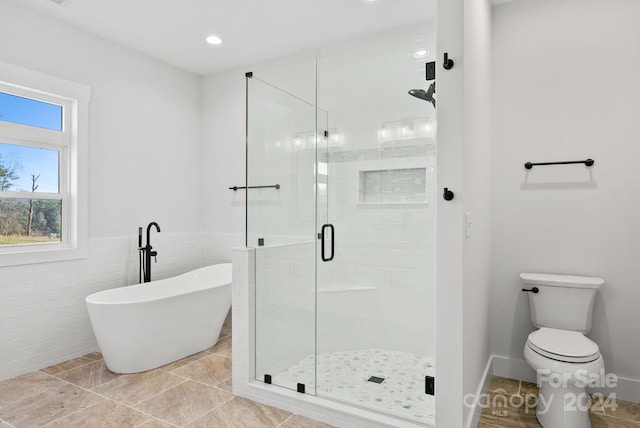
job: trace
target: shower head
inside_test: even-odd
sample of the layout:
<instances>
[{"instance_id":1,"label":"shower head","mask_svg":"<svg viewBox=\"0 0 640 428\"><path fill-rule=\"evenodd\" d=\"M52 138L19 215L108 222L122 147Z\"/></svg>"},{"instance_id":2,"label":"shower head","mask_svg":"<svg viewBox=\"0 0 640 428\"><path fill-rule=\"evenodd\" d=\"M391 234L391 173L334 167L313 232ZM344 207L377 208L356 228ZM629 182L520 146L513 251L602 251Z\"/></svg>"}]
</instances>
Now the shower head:
<instances>
[{"instance_id":1,"label":"shower head","mask_svg":"<svg viewBox=\"0 0 640 428\"><path fill-rule=\"evenodd\" d=\"M422 100L429 101L429 98L427 97L427 93L425 90L421 89L412 89L408 91L409 94L417 98L424 99Z\"/></svg>"},{"instance_id":2,"label":"shower head","mask_svg":"<svg viewBox=\"0 0 640 428\"><path fill-rule=\"evenodd\" d=\"M422 89L412 89L408 91L409 94L417 98L430 102L435 108L436 104L435 98L433 97L436 91L435 86L435 82L433 82L426 91Z\"/></svg>"}]
</instances>

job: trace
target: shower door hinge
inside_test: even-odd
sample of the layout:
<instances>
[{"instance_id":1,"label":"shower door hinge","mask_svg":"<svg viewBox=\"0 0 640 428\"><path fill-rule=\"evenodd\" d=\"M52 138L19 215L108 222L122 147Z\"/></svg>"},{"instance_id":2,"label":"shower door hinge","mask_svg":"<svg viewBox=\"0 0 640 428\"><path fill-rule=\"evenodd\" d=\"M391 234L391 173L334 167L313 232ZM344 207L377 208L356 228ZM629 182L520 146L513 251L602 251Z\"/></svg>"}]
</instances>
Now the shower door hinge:
<instances>
[{"instance_id":1,"label":"shower door hinge","mask_svg":"<svg viewBox=\"0 0 640 428\"><path fill-rule=\"evenodd\" d=\"M271 384L272 383L272 379L271 375L267 374L265 374L264 377L264 383L269 384Z\"/></svg>"},{"instance_id":2,"label":"shower door hinge","mask_svg":"<svg viewBox=\"0 0 640 428\"><path fill-rule=\"evenodd\" d=\"M324 137L327 138L329 137L329 133L326 129L324 132Z\"/></svg>"},{"instance_id":3,"label":"shower door hinge","mask_svg":"<svg viewBox=\"0 0 640 428\"><path fill-rule=\"evenodd\" d=\"M435 394L435 377L429 376L425 376L425 394L426 394L434 396Z\"/></svg>"},{"instance_id":4,"label":"shower door hinge","mask_svg":"<svg viewBox=\"0 0 640 428\"><path fill-rule=\"evenodd\" d=\"M301 393L305 393L305 384L301 383L297 383L297 392Z\"/></svg>"},{"instance_id":5,"label":"shower door hinge","mask_svg":"<svg viewBox=\"0 0 640 428\"><path fill-rule=\"evenodd\" d=\"M253 72L247 72L246 74L245 72L245 77L248 78L252 78L253 76Z\"/></svg>"}]
</instances>

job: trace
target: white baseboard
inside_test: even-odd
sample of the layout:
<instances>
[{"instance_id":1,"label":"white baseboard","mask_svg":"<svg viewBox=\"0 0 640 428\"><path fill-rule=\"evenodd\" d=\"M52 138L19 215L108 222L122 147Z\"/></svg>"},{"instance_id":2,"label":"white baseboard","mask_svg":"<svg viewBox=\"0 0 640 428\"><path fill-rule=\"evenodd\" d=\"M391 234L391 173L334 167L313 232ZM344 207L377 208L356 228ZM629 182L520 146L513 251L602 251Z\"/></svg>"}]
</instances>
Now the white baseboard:
<instances>
[{"instance_id":1,"label":"white baseboard","mask_svg":"<svg viewBox=\"0 0 640 428\"><path fill-rule=\"evenodd\" d=\"M517 359L501 356L493 355L493 375L513 379L535 383L537 382L536 372L529 366L527 362L522 359Z\"/></svg>"},{"instance_id":2,"label":"white baseboard","mask_svg":"<svg viewBox=\"0 0 640 428\"><path fill-rule=\"evenodd\" d=\"M488 360L484 371L474 397L472 403L469 403L473 408L467 419L466 428L473 428L478 426L482 411L481 401L480 399L483 395L488 393L494 370L494 361L493 356L490 356ZM466 398L465 396L465 405L467 405Z\"/></svg>"},{"instance_id":3,"label":"white baseboard","mask_svg":"<svg viewBox=\"0 0 640 428\"><path fill-rule=\"evenodd\" d=\"M631 379L618 377L617 379L616 386L612 388L591 388L588 390L592 393L600 393L609 398L611 394L615 394L615 398L621 400L628 401L636 403L640 403L640 380Z\"/></svg>"}]
</instances>

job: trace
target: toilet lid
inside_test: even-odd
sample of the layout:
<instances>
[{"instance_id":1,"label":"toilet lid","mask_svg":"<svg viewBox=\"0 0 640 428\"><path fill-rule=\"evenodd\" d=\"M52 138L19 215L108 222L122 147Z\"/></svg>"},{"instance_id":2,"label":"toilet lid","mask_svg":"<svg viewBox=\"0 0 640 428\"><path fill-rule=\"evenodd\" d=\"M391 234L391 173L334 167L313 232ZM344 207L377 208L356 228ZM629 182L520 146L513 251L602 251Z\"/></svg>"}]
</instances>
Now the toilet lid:
<instances>
[{"instance_id":1,"label":"toilet lid","mask_svg":"<svg viewBox=\"0 0 640 428\"><path fill-rule=\"evenodd\" d=\"M527 343L535 352L552 359L565 362L583 363L597 360L600 356L597 344L579 332L555 329L543 327L529 335Z\"/></svg>"}]
</instances>

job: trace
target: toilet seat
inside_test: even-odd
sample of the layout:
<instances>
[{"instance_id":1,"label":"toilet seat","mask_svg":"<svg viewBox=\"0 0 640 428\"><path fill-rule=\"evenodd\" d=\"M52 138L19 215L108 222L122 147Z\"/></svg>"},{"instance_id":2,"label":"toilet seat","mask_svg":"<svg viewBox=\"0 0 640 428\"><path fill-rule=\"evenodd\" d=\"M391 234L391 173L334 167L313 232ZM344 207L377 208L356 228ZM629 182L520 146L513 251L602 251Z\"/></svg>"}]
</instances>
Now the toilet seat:
<instances>
[{"instance_id":1,"label":"toilet seat","mask_svg":"<svg viewBox=\"0 0 640 428\"><path fill-rule=\"evenodd\" d=\"M527 345L535 352L545 357L559 361L573 363L585 363L597 360L600 356L598 345L594 342L579 332L542 327L538 330L531 333L527 340Z\"/></svg>"}]
</instances>

